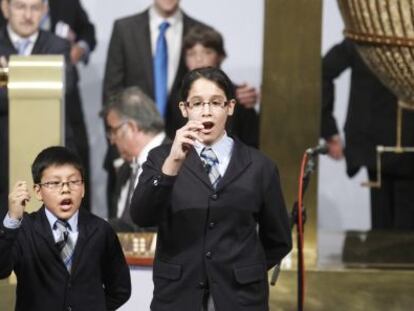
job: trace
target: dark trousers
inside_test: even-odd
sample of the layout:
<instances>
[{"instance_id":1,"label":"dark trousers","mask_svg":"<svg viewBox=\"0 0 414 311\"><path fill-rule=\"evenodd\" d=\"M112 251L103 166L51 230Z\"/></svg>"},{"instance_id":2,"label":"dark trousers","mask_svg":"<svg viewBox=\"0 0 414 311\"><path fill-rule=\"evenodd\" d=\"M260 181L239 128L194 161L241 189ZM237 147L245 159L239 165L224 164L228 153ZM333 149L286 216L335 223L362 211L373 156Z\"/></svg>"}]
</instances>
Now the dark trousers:
<instances>
[{"instance_id":1,"label":"dark trousers","mask_svg":"<svg viewBox=\"0 0 414 311\"><path fill-rule=\"evenodd\" d=\"M410 178L405 178L387 174L381 175L382 181L381 188L371 188L371 213L372 229L385 229L414 230L414 179ZM370 180L377 180L376 171L369 171L368 173Z\"/></svg>"}]
</instances>

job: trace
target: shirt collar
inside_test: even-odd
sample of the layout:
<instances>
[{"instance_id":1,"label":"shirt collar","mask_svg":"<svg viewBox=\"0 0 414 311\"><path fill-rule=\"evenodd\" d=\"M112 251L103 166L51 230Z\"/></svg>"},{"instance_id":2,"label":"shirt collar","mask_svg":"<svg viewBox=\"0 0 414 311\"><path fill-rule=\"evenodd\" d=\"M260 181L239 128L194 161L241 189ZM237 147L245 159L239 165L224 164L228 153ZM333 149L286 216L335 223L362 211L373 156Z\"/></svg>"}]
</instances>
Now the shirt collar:
<instances>
[{"instance_id":1,"label":"shirt collar","mask_svg":"<svg viewBox=\"0 0 414 311\"><path fill-rule=\"evenodd\" d=\"M196 142L194 146L196 151L200 157L200 154L204 147L210 147L216 155L220 164L221 159L227 158L231 154L234 143L234 140L230 137L228 136L226 132L225 132L223 136L216 142L212 145L211 146L207 146L197 141Z\"/></svg>"},{"instance_id":2,"label":"shirt collar","mask_svg":"<svg viewBox=\"0 0 414 311\"><path fill-rule=\"evenodd\" d=\"M70 227L70 231L75 232L79 230L77 230L78 226L78 219L79 211L76 211L76 213L72 215L72 217L66 221L69 223ZM45 213L49 223L53 231L53 228L57 219L58 219L53 213L49 211L47 207L45 207Z\"/></svg>"},{"instance_id":3,"label":"shirt collar","mask_svg":"<svg viewBox=\"0 0 414 311\"><path fill-rule=\"evenodd\" d=\"M24 38L20 36L15 32L11 29L10 25L8 23L7 28L8 34L13 45L16 46L19 41L23 39L29 39L30 43L35 43L39 35L39 31L36 32L30 36L26 38Z\"/></svg>"},{"instance_id":4,"label":"shirt collar","mask_svg":"<svg viewBox=\"0 0 414 311\"><path fill-rule=\"evenodd\" d=\"M170 24L170 27L173 27L178 24L183 20L183 14L181 10L177 9L175 13L171 16L167 18L162 17L155 8L153 4L149 10L150 23L155 27L158 29L159 25L163 22L166 21Z\"/></svg>"},{"instance_id":5,"label":"shirt collar","mask_svg":"<svg viewBox=\"0 0 414 311\"><path fill-rule=\"evenodd\" d=\"M140 153L138 157L137 157L131 162L137 164L141 167L146 160L148 156L148 153L154 148L162 144L162 143L166 136L165 132L161 132L152 138L145 146Z\"/></svg>"}]
</instances>

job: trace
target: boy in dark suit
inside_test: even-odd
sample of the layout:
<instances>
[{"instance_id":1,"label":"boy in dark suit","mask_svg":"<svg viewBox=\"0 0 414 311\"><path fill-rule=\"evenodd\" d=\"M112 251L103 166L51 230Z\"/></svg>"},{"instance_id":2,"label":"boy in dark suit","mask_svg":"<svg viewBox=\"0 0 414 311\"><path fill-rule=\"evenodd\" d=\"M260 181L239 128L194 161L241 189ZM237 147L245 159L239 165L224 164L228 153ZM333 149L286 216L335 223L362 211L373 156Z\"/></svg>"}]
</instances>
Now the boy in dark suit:
<instances>
[{"instance_id":1,"label":"boy in dark suit","mask_svg":"<svg viewBox=\"0 0 414 311\"><path fill-rule=\"evenodd\" d=\"M108 223L80 208L85 191L83 182L84 172L80 159L65 147L50 147L39 153L32 165L32 172L35 196L44 203L41 209L30 214L24 213L25 204L30 198L26 182L18 181L9 196L9 206L7 215L0 222L0 278L5 278L14 270L17 277L17 287L16 310L115 310L129 299L131 291L130 274L118 239Z\"/></svg>"},{"instance_id":2,"label":"boy in dark suit","mask_svg":"<svg viewBox=\"0 0 414 311\"><path fill-rule=\"evenodd\" d=\"M208 67L191 71L184 78L182 83L180 108L182 115L189 120L176 134L173 144L161 146L152 150L143 166L143 171L131 202L131 217L140 226L158 226L157 246L153 273L154 293L151 310L188 311L234 310L267 311L269 294L267 279L267 271L279 262L291 250L291 235L277 168L272 161L257 150L227 135L225 128L227 118L234 113L234 88L228 77L220 69Z\"/></svg>"}]
</instances>

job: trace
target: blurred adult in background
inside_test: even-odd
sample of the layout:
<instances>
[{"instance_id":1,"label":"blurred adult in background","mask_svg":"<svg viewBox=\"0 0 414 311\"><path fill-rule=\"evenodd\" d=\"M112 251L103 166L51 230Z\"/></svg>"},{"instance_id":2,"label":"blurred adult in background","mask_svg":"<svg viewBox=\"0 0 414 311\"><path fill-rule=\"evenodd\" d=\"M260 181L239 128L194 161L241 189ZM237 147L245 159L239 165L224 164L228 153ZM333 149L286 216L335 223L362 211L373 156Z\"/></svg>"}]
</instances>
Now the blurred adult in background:
<instances>
[{"instance_id":1,"label":"blurred adult in background","mask_svg":"<svg viewBox=\"0 0 414 311\"><path fill-rule=\"evenodd\" d=\"M226 56L222 35L214 29L210 28L195 26L185 36L183 46L185 57L186 65L189 70L205 67L220 67ZM240 85L234 85L237 102L234 113L228 120L228 124L227 129L229 133L237 137L248 145L258 147L259 141L259 117L254 108L258 98L258 93L255 88L246 84Z\"/></svg>"},{"instance_id":2,"label":"blurred adult in background","mask_svg":"<svg viewBox=\"0 0 414 311\"><path fill-rule=\"evenodd\" d=\"M182 51L183 36L195 25L207 26L187 15L179 6L179 0L154 0L152 5L144 11L115 21L108 49L103 87L103 105L107 104L111 95L129 86L137 86L151 98L155 101L161 115L164 119L167 136L173 137L177 129L182 126L185 122L180 113L178 107L180 82L187 71ZM118 156L114 148L110 148L106 156L104 166L108 173L107 198L110 202L110 193L114 191L115 181L114 161Z\"/></svg>"},{"instance_id":3,"label":"blurred adult in background","mask_svg":"<svg viewBox=\"0 0 414 311\"><path fill-rule=\"evenodd\" d=\"M376 145L396 146L396 124L397 98L378 79L365 64L351 40L346 39L336 45L324 56L322 66L322 104L321 135L327 142L330 156L335 159L340 159L345 156L348 177L353 177L361 167L367 167L369 180L377 180ZM401 154L384 153L382 157L381 178L382 184L380 188L370 188L371 204L371 220L373 229L414 229L414 155L409 153ZM351 83L349 101L345 126L345 145L342 141L333 113L334 109L335 91L334 81L347 69L351 69ZM404 112L402 142L403 146L414 146L414 112Z\"/></svg>"},{"instance_id":4,"label":"blurred adult in background","mask_svg":"<svg viewBox=\"0 0 414 311\"><path fill-rule=\"evenodd\" d=\"M148 153L151 149L169 141L166 137L163 120L159 114L152 99L150 98L136 86L133 86L121 91L115 96L112 97L108 105L102 110L101 115L105 120L107 132L107 136L111 144L115 145L123 161L117 169L115 190L112 194L112 198L108 215L109 221L117 232L127 232L138 230L137 226L131 220L129 207L131 198L139 177L142 171L142 165L146 161Z\"/></svg>"},{"instance_id":5,"label":"blurred adult in background","mask_svg":"<svg viewBox=\"0 0 414 311\"><path fill-rule=\"evenodd\" d=\"M43 14L39 23L40 30L49 31L62 38L68 40L71 46L70 51L70 60L73 65L77 65L80 61L87 65L89 59L90 53L94 50L96 45L95 30L94 26L90 21L87 13L82 6L80 0L42 0L48 9ZM79 77L75 66L73 70L74 87L66 95L66 103L65 116L70 128L69 130L76 139L72 140L77 152L82 159L85 170L85 184L86 192L83 204L85 208L90 209L90 181L89 145L87 132L80 94L77 84ZM0 17L0 24L5 26L6 20L2 14ZM9 0L2 0L3 3Z\"/></svg>"},{"instance_id":6,"label":"blurred adult in background","mask_svg":"<svg viewBox=\"0 0 414 311\"><path fill-rule=\"evenodd\" d=\"M72 92L75 87L74 71L69 59L70 51L70 46L68 41L64 40L49 32L39 30L41 20L47 10L47 6L43 0L6 0L1 3L2 11L8 22L0 30L0 56L6 64L10 55L16 54L23 55L48 54L57 54L64 55L66 61L69 65L66 68L66 93ZM0 208L7 208L8 203L7 199L9 179L9 140L8 121L9 107L7 89L0 89L0 177ZM73 145L74 139L70 124L66 123L66 144Z\"/></svg>"}]
</instances>

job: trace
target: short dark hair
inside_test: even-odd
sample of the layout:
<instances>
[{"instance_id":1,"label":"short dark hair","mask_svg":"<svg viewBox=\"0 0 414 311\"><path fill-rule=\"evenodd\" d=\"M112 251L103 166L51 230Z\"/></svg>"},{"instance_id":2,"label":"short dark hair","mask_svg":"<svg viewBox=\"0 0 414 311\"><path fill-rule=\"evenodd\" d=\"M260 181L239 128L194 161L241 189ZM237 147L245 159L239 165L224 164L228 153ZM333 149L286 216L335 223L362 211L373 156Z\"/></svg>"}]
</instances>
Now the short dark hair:
<instances>
[{"instance_id":1,"label":"short dark hair","mask_svg":"<svg viewBox=\"0 0 414 311\"><path fill-rule=\"evenodd\" d=\"M180 95L182 101L186 101L190 90L193 83L197 80L202 78L216 83L219 88L223 90L228 100L235 99L234 90L234 86L228 76L221 69L212 67L206 67L204 68L198 68L191 71L186 74L183 79L181 87Z\"/></svg>"},{"instance_id":2,"label":"short dark hair","mask_svg":"<svg viewBox=\"0 0 414 311\"><path fill-rule=\"evenodd\" d=\"M200 44L207 48L213 49L215 51L224 58L226 55L226 51L225 53L223 38L221 34L213 28L199 25L192 27L184 37L183 42L183 50L185 51L193 48L196 44Z\"/></svg>"},{"instance_id":3,"label":"short dark hair","mask_svg":"<svg viewBox=\"0 0 414 311\"><path fill-rule=\"evenodd\" d=\"M130 86L114 94L110 97L108 105L100 112L100 117L106 118L110 111L114 111L122 118L126 118L134 120L143 132L150 133L158 133L164 130L164 122L157 109L154 101L137 86Z\"/></svg>"},{"instance_id":4,"label":"short dark hair","mask_svg":"<svg viewBox=\"0 0 414 311\"><path fill-rule=\"evenodd\" d=\"M80 173L83 180L84 178L84 168L81 160L78 155L77 155L66 147L58 146L51 146L41 151L37 156L31 166L33 182L36 184L40 183L44 170L52 166L73 165Z\"/></svg>"}]
</instances>

